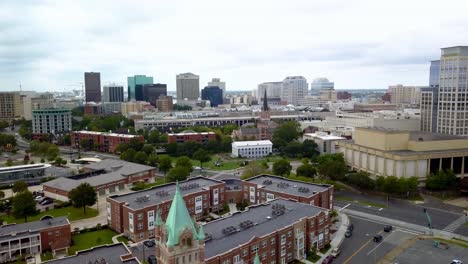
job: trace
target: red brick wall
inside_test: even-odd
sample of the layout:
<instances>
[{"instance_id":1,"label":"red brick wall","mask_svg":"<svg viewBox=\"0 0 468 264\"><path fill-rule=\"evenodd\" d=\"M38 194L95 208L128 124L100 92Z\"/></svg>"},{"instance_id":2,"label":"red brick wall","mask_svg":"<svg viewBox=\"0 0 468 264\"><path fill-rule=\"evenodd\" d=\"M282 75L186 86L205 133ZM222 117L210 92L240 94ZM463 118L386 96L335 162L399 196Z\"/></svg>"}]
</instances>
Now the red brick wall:
<instances>
[{"instance_id":1,"label":"red brick wall","mask_svg":"<svg viewBox=\"0 0 468 264\"><path fill-rule=\"evenodd\" d=\"M70 224L66 224L68 225L50 228L40 231L41 241L41 247L42 251L50 250L56 250L66 248L71 245L71 228Z\"/></svg>"},{"instance_id":2,"label":"red brick wall","mask_svg":"<svg viewBox=\"0 0 468 264\"><path fill-rule=\"evenodd\" d=\"M207 140L207 141L216 139L216 135L214 134L210 134L204 135L200 134L190 135L180 135L174 134L176 135L168 135L168 143L184 142L193 141L200 143L203 143L203 140Z\"/></svg>"},{"instance_id":3,"label":"red brick wall","mask_svg":"<svg viewBox=\"0 0 468 264\"><path fill-rule=\"evenodd\" d=\"M51 187L47 186L44 185L43 187L43 191L46 192L55 193L62 196L68 197L68 192L66 191ZM52 197L50 198L54 198L56 197Z\"/></svg>"},{"instance_id":4,"label":"red brick wall","mask_svg":"<svg viewBox=\"0 0 468 264\"><path fill-rule=\"evenodd\" d=\"M111 136L107 134L93 134L81 133L78 131L72 131L71 136L71 146L78 146L81 139L92 139L94 143L98 143L100 147L99 146L99 151L106 152L115 153L117 146L121 143L129 143L132 139L136 138L139 142L144 143L144 136L136 136L131 138L125 137L115 136ZM106 147L104 143L106 141L108 142Z\"/></svg>"}]
</instances>

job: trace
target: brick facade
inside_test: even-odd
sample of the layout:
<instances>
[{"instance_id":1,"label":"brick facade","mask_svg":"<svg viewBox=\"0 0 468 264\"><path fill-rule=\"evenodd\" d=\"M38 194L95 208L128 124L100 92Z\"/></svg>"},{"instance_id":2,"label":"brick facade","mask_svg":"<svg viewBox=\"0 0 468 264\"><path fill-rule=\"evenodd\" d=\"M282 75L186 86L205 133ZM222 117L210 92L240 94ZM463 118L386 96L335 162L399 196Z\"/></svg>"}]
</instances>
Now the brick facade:
<instances>
[{"instance_id":1,"label":"brick facade","mask_svg":"<svg viewBox=\"0 0 468 264\"><path fill-rule=\"evenodd\" d=\"M71 145L76 148L81 147L80 144L81 140L89 140L89 146L93 147L94 145L98 145L98 151L104 152L115 153L117 148L119 144L124 143L129 143L133 138L144 144L144 137L140 135L133 135L110 133L99 132L87 131L72 131L71 136Z\"/></svg>"},{"instance_id":2,"label":"brick facade","mask_svg":"<svg viewBox=\"0 0 468 264\"><path fill-rule=\"evenodd\" d=\"M182 143L191 141L201 143L199 144L204 144L211 140L216 140L216 134L213 132L203 132L201 133L184 133L168 134L168 143Z\"/></svg>"}]
</instances>

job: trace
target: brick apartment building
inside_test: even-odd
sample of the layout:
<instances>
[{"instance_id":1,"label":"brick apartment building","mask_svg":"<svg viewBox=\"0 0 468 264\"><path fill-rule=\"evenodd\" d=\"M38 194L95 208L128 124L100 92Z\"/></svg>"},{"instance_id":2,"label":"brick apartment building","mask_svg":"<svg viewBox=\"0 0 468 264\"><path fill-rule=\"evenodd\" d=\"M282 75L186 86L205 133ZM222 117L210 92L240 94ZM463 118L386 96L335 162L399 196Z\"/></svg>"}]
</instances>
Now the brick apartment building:
<instances>
[{"instance_id":1,"label":"brick apartment building","mask_svg":"<svg viewBox=\"0 0 468 264\"><path fill-rule=\"evenodd\" d=\"M202 177L191 178L180 183L181 193L191 216L198 220L203 218L208 212L220 210L225 203L237 203L247 199L249 204L260 204L278 198L289 199L327 209L332 209L333 193L333 186L307 183L270 175L261 175L245 181L234 179L229 179L221 181ZM132 241L139 241L155 236L153 231L156 211L159 207L162 219L166 219L169 210L172 197L176 190L176 184L172 183L145 190L128 194L111 196L107 198L107 214L109 227L120 233L125 233Z\"/></svg>"},{"instance_id":2,"label":"brick apartment building","mask_svg":"<svg viewBox=\"0 0 468 264\"><path fill-rule=\"evenodd\" d=\"M156 170L156 168L154 167L133 163L115 159L106 159L100 162L83 165L84 173L78 175L67 177L60 177L51 181L45 182L43 185L43 189L46 196L55 199L63 201L68 201L68 193L79 185L84 182L88 183L96 189L98 196L103 196L125 190L132 184L136 182L153 182Z\"/></svg>"},{"instance_id":3,"label":"brick apartment building","mask_svg":"<svg viewBox=\"0 0 468 264\"><path fill-rule=\"evenodd\" d=\"M213 132L202 132L198 133L194 131L185 131L181 133L169 133L168 136L168 143L182 143L186 142L191 141L197 142L201 144L204 144L211 140L215 140L217 135Z\"/></svg>"},{"instance_id":4,"label":"brick apartment building","mask_svg":"<svg viewBox=\"0 0 468 264\"><path fill-rule=\"evenodd\" d=\"M56 251L63 250L67 251L71 244L71 228L70 223L66 217L59 217L20 224L14 224L4 225L0 227L0 262L2 263L10 261L16 261L18 255L27 256L33 255L44 251L51 250L55 256Z\"/></svg>"},{"instance_id":5,"label":"brick apartment building","mask_svg":"<svg viewBox=\"0 0 468 264\"><path fill-rule=\"evenodd\" d=\"M181 192L177 185L166 221L164 223L160 210L156 210L156 218L154 227L156 240L161 242L157 244L155 254L160 264L202 263L211 264L224 264L231 263L235 264L248 263L288 263L296 259L303 260L306 253L313 249L321 250L330 240L329 226L330 226L329 210L308 204L282 198L277 198L263 204L250 206L247 211L234 213L233 215L201 225L194 223L182 197Z\"/></svg>"},{"instance_id":6,"label":"brick apartment building","mask_svg":"<svg viewBox=\"0 0 468 264\"><path fill-rule=\"evenodd\" d=\"M71 145L75 148L81 147L80 144L81 140L88 140L88 146L97 146L99 151L104 152L115 153L117 148L119 144L124 143L129 143L133 138L144 144L144 137L140 135L136 135L120 134L103 132L85 131L72 131L71 136Z\"/></svg>"}]
</instances>

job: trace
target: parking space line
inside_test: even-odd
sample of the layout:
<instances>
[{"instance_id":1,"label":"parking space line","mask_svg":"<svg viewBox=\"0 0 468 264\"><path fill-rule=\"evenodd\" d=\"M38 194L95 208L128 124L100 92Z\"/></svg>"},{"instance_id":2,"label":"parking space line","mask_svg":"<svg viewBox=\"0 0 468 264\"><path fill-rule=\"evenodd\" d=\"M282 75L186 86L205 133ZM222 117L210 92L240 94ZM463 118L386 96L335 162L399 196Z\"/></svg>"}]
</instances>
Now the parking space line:
<instances>
[{"instance_id":1,"label":"parking space line","mask_svg":"<svg viewBox=\"0 0 468 264\"><path fill-rule=\"evenodd\" d=\"M384 243L386 239L391 236L394 232L391 232L390 234L385 237L384 238L380 243L367 253L367 257L368 256L381 245L383 244L383 241ZM381 232L383 231L379 232L379 233L383 233Z\"/></svg>"}]
</instances>

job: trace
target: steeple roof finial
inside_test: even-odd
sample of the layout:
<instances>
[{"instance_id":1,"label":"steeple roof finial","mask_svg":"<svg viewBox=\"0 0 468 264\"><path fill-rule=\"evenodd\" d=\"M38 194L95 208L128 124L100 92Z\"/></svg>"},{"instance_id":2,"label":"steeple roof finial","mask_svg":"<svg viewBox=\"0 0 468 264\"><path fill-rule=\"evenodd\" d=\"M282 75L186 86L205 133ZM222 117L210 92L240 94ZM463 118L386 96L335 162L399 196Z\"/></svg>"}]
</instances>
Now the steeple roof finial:
<instances>
[{"instance_id":1,"label":"steeple roof finial","mask_svg":"<svg viewBox=\"0 0 468 264\"><path fill-rule=\"evenodd\" d=\"M268 111L268 107L267 96L267 92L265 88L264 92L263 105L262 111Z\"/></svg>"}]
</instances>

